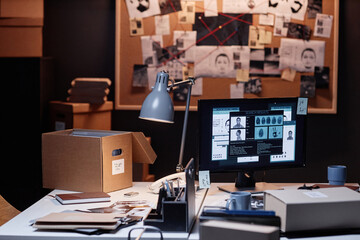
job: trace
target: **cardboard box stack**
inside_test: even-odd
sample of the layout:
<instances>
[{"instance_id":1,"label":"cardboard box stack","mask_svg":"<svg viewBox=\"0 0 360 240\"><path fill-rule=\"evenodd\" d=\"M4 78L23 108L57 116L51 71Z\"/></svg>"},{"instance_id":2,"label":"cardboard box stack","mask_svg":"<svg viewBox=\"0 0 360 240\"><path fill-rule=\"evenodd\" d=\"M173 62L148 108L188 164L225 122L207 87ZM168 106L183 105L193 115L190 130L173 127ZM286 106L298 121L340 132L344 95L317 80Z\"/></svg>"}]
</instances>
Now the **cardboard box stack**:
<instances>
[{"instance_id":1,"label":"cardboard box stack","mask_svg":"<svg viewBox=\"0 0 360 240\"><path fill-rule=\"evenodd\" d=\"M86 103L95 104L103 104L107 101L107 97L109 93L109 88L111 85L111 80L107 78L75 78L71 83L71 87L68 91L69 96L67 99L68 102Z\"/></svg>"},{"instance_id":2,"label":"cardboard box stack","mask_svg":"<svg viewBox=\"0 0 360 240\"><path fill-rule=\"evenodd\" d=\"M43 43L42 45L43 37L42 33L44 22L44 0L0 0L0 57L42 57L43 53L42 51Z\"/></svg>"}]
</instances>

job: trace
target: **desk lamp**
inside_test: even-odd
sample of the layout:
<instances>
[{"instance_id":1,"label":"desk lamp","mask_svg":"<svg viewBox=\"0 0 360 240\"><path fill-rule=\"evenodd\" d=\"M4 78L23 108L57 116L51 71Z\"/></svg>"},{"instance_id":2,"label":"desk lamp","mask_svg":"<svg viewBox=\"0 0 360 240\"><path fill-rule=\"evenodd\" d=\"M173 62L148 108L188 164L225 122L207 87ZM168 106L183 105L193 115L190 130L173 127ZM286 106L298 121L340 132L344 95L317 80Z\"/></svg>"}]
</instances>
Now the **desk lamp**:
<instances>
[{"instance_id":1,"label":"desk lamp","mask_svg":"<svg viewBox=\"0 0 360 240\"><path fill-rule=\"evenodd\" d=\"M186 134L190 101L192 85L195 83L195 79L191 78L175 83L172 79L170 85L168 85L169 75L164 71L162 71L157 74L155 85L149 95L147 96L142 105L139 118L142 119L160 122L169 123L173 123L174 111L174 107L169 92L176 88L180 86L187 85L188 87L184 120L180 150L179 159L178 163L176 167L176 172L182 172L184 168L182 164L183 160L183 156Z\"/></svg>"}]
</instances>

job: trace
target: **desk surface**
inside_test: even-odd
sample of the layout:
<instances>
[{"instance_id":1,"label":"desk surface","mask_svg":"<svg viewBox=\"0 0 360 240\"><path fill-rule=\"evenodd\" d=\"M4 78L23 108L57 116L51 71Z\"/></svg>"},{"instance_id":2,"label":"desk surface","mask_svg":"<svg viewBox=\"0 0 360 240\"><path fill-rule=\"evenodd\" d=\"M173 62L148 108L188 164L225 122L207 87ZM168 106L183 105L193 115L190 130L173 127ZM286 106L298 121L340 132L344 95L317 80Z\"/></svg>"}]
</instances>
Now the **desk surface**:
<instances>
[{"instance_id":1,"label":"desk surface","mask_svg":"<svg viewBox=\"0 0 360 240\"><path fill-rule=\"evenodd\" d=\"M26 240L45 239L49 240L72 239L89 239L88 235L72 232L42 231L38 231L29 225L33 220L46 215L52 212L61 212L67 210L73 210L77 209L84 210L97 207L105 207L111 205L109 202L105 203L80 204L70 205L62 205L51 196L45 196L37 202L8 222L0 227L0 240L9 240L13 239L20 240ZM142 183L136 182L133 187L110 193L112 203L121 200L147 200L156 204L158 196L148 191L147 188L148 183ZM204 189L196 192L196 213L204 206L214 205L221 206L225 204L225 200L230 194L218 190L217 186L225 183L212 183L210 188L205 196L206 191ZM199 239L199 223L197 220L191 234L185 233L172 233L168 232L164 233L164 239ZM127 235L131 228L138 226L142 226L142 222L137 225L121 229L114 234L105 234L94 236L90 236L98 239L127 239ZM322 240L326 239L335 240L360 240L360 235L344 235L338 236L319 237L311 238L313 240ZM145 233L141 239L158 239L158 233ZM285 188L295 188L304 184L276 184ZM134 191L139 192L139 195L130 198L124 197L124 193ZM70 191L54 190L49 195L68 192ZM141 230L134 230L132 234L133 237L137 236ZM299 240L309 240L309 238L296 238ZM285 240L288 238L280 238Z\"/></svg>"}]
</instances>

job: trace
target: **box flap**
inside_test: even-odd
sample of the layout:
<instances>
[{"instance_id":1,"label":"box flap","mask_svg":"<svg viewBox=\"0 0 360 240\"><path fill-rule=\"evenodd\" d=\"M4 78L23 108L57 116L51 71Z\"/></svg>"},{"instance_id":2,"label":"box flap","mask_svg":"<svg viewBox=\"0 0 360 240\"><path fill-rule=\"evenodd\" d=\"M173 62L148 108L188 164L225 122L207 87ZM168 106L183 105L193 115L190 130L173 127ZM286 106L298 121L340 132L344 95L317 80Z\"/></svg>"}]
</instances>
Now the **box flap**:
<instances>
[{"instance_id":1,"label":"box flap","mask_svg":"<svg viewBox=\"0 0 360 240\"><path fill-rule=\"evenodd\" d=\"M142 132L132 132L132 136L133 154L133 162L138 163L148 163L152 164L156 160L157 156L150 144Z\"/></svg>"}]
</instances>

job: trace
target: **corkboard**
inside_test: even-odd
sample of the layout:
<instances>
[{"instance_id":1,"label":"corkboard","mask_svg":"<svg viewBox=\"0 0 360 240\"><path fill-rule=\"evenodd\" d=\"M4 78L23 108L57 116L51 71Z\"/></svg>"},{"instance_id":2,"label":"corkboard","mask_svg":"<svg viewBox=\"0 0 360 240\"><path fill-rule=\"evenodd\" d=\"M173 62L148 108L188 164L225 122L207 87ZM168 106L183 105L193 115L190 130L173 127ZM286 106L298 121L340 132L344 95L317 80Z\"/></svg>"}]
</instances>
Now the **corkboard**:
<instances>
[{"instance_id":1,"label":"corkboard","mask_svg":"<svg viewBox=\"0 0 360 240\"><path fill-rule=\"evenodd\" d=\"M120 110L139 110L143 101L150 91L148 88L144 88L132 87L133 64L142 64L142 57L140 36L130 37L129 16L126 6L125 0L116 0L116 22L115 57L115 109ZM330 67L330 83L328 89L317 89L315 98L309 98L309 113L315 113L334 114L337 110L338 39L339 27L339 0L323 0L323 6L322 13L334 16L330 38L323 38L315 37L311 33L311 40L321 40L326 42L325 57L324 66ZM284 81L278 77L261 77L262 81L262 92L258 94L244 94L244 98L283 97L295 97L300 95L300 75L312 74L314 73L297 73L294 82ZM230 84L235 84L237 79L225 78L203 78L203 95L199 96L192 96L190 106L190 110L197 111L197 99L215 99L230 98ZM172 31L177 30L192 30L192 25L188 24L179 24L178 21L177 13L169 13L170 21L171 34L167 36L163 36L164 47L172 45ZM144 23L145 35L150 35L155 34L154 17L143 18ZM310 26L313 32L315 24L315 19L308 19L306 13L304 21L292 19L291 22L303 24ZM279 47L281 37L273 36L271 44L264 47ZM185 110L185 102L174 102L175 110ZM201 12L203 8L203 2L196 1L196 12ZM253 14L253 25L258 26L258 14ZM273 26L265 26L266 30L273 31ZM218 0L218 8L220 13L222 2Z\"/></svg>"}]
</instances>

